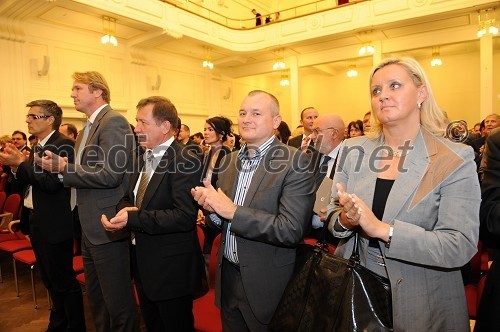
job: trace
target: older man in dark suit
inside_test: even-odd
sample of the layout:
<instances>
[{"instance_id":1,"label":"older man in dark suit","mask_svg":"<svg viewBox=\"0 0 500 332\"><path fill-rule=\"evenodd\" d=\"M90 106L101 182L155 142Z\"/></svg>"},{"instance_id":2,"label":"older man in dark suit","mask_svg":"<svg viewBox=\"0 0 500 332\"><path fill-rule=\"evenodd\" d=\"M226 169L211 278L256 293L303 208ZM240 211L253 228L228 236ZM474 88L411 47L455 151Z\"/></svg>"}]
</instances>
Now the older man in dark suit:
<instances>
[{"instance_id":1,"label":"older man in dark suit","mask_svg":"<svg viewBox=\"0 0 500 332\"><path fill-rule=\"evenodd\" d=\"M42 162L43 167L59 173L65 186L76 187L77 202L82 232L82 252L86 282L86 288L94 321L98 331L135 331L137 327L137 313L131 280L129 247L130 233L124 230L113 232L105 232L100 221L102 215L113 216L116 212L115 207L128 188L129 178L126 172L132 157L134 140L130 125L124 117L109 106L110 92L106 81L100 73L93 71L73 74L74 81L71 96L74 100L75 108L89 117L86 127L77 137L75 163L70 163L54 154L47 153Z\"/></svg>"},{"instance_id":2,"label":"older man in dark suit","mask_svg":"<svg viewBox=\"0 0 500 332\"><path fill-rule=\"evenodd\" d=\"M480 238L489 247L495 250L494 260L489 270L485 286L479 307L475 330L473 331L492 331L497 330L499 325L500 305L500 274L499 269L500 245L500 129L494 129L487 138L483 159L485 163L484 176L481 186L482 192L482 200L480 214Z\"/></svg>"},{"instance_id":3,"label":"older man in dark suit","mask_svg":"<svg viewBox=\"0 0 500 332\"><path fill-rule=\"evenodd\" d=\"M72 220L69 189L64 188L57 175L43 170L34 163L34 158L40 158L46 150L66 158L73 163L74 152L73 147L74 143L67 137L58 132L62 116L62 110L57 104L49 100L35 100L26 105L30 107L26 119L29 132L37 136L39 141L30 154L28 159L12 145L6 149L5 153L0 153L0 159L2 163L10 165L15 176L27 194L24 200L21 224L22 231L29 233L35 256L40 267L42 279L50 294L53 304L50 315L47 331L85 331L85 324L82 295L81 289L76 279L73 269L73 243Z\"/></svg>"},{"instance_id":4,"label":"older man in dark suit","mask_svg":"<svg viewBox=\"0 0 500 332\"><path fill-rule=\"evenodd\" d=\"M302 240L305 230L310 222L314 194L313 190L314 182L312 174L309 170L310 159L308 155L281 143L274 135L274 130L280 125L279 102L272 94L259 90L250 92L241 105L238 122L239 132L246 143L239 152L226 155L221 163L217 192L208 181L204 181L205 187L197 187L191 191L195 199L207 210L214 213L208 216L212 222L222 228L222 239L220 244L216 277L216 303L221 308L223 328L226 331L266 331L280 299L294 269L297 244Z\"/></svg>"},{"instance_id":5,"label":"older man in dark suit","mask_svg":"<svg viewBox=\"0 0 500 332\"><path fill-rule=\"evenodd\" d=\"M144 160L134 172L127 192L117 206L117 215L109 220L103 215L101 222L107 231L116 231L124 228L134 232L135 236L132 253L133 275L137 286L142 312L148 331L194 331L194 318L192 312L193 294L200 289L202 276L204 272L204 262L196 233L197 207L190 194L190 189L198 184L201 173L201 159L192 151L182 146L173 136L177 126L177 112L174 105L165 97L150 97L141 100L137 106L137 125L134 131L138 134L141 146L145 148Z\"/></svg>"}]
</instances>

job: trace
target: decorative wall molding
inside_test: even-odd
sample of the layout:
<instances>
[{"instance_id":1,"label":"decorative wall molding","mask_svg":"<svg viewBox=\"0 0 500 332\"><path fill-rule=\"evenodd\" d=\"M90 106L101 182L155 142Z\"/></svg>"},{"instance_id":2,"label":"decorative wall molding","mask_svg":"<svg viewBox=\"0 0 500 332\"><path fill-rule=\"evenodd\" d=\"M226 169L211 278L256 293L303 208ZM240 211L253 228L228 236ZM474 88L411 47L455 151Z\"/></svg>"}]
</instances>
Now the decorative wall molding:
<instances>
[{"instance_id":1,"label":"decorative wall molding","mask_svg":"<svg viewBox=\"0 0 500 332\"><path fill-rule=\"evenodd\" d=\"M20 42L22 43L26 42L26 37L25 32L23 28L23 23L21 20L3 17L0 17L0 39L3 39L16 42Z\"/></svg>"}]
</instances>

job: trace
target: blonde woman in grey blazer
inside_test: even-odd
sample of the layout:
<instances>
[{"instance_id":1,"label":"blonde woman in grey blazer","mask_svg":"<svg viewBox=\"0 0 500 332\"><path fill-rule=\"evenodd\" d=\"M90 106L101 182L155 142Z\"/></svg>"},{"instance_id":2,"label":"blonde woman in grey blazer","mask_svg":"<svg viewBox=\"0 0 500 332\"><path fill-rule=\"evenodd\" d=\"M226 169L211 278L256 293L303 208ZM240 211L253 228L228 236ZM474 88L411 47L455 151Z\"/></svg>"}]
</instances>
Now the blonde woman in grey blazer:
<instances>
[{"instance_id":1,"label":"blonde woman in grey blazer","mask_svg":"<svg viewBox=\"0 0 500 332\"><path fill-rule=\"evenodd\" d=\"M438 107L427 79L420 65L413 58L385 59L372 73L370 83L372 111L371 130L368 135L347 140L341 153L334 180L332 202L329 206L329 216L336 208L341 210L340 216L328 224L334 236L343 238L335 254L347 258L351 255L355 231L359 231L361 263L374 272L391 280L394 331L469 331L469 324L466 300L460 269L476 252L479 228L480 189L475 170L474 155L471 148L460 143L454 143L442 137L447 123L445 114Z\"/></svg>"}]
</instances>

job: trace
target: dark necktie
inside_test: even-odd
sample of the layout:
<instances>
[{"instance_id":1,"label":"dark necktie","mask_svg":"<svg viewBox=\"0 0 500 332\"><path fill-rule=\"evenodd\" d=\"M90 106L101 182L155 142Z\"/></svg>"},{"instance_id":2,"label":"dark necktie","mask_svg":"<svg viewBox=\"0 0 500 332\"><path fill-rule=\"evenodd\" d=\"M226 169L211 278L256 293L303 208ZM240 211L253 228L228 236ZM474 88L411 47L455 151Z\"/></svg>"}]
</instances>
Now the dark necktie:
<instances>
[{"instance_id":1,"label":"dark necktie","mask_svg":"<svg viewBox=\"0 0 500 332\"><path fill-rule=\"evenodd\" d=\"M326 175L328 170L328 162L333 158L329 157L331 156L325 155L323 156L323 160L320 166L320 173Z\"/></svg>"},{"instance_id":2,"label":"dark necktie","mask_svg":"<svg viewBox=\"0 0 500 332\"><path fill-rule=\"evenodd\" d=\"M328 161L332 158L326 155L321 156L321 154L319 154L318 158L320 158L321 162L316 170L315 169L314 175L316 186L318 189L327 173L328 167Z\"/></svg>"},{"instance_id":3,"label":"dark necktie","mask_svg":"<svg viewBox=\"0 0 500 332\"><path fill-rule=\"evenodd\" d=\"M141 171L139 186L138 186L136 198L136 207L140 208L141 207L145 192L147 188L150 178L151 173L152 175L153 167L152 163L153 161L153 154L152 150L147 150L144 156L144 165Z\"/></svg>"}]
</instances>

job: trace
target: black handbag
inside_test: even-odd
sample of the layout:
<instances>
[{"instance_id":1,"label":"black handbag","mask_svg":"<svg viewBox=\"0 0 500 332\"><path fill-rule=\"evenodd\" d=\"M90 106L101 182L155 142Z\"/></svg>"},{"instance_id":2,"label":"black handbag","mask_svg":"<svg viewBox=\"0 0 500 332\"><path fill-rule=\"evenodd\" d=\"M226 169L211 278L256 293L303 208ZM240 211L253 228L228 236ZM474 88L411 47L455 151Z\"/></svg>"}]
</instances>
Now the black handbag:
<instances>
[{"instance_id":1,"label":"black handbag","mask_svg":"<svg viewBox=\"0 0 500 332\"><path fill-rule=\"evenodd\" d=\"M392 331L392 305L390 284L388 279L377 275L359 264L358 235L356 233L353 252L349 260L331 254L326 251L326 243L319 240L315 246L300 244L298 250L298 267L286 288L269 326L270 331L282 332L301 331Z\"/></svg>"}]
</instances>

